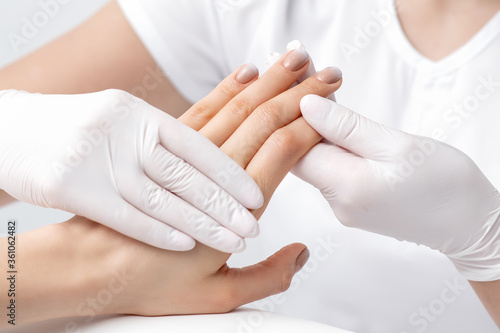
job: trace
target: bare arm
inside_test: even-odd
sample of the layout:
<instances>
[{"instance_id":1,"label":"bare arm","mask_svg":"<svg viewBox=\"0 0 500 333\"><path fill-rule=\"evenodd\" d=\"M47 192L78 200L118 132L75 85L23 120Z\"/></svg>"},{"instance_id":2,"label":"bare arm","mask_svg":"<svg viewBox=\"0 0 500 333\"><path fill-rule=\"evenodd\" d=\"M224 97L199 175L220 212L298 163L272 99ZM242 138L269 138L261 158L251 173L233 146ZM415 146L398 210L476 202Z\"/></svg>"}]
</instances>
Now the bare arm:
<instances>
[{"instance_id":1,"label":"bare arm","mask_svg":"<svg viewBox=\"0 0 500 333\"><path fill-rule=\"evenodd\" d=\"M114 88L124 90L136 95L156 107L163 110L176 117L180 116L190 105L176 90L167 78L160 72L156 63L130 26L116 2L111 2L85 23L74 30L17 62L0 70L0 90L13 89L44 93L85 93Z\"/></svg>"},{"instance_id":2,"label":"bare arm","mask_svg":"<svg viewBox=\"0 0 500 333\"><path fill-rule=\"evenodd\" d=\"M499 328L500 326L500 280L496 281L481 282L473 281L469 281L472 287L482 302L488 312Z\"/></svg>"}]
</instances>

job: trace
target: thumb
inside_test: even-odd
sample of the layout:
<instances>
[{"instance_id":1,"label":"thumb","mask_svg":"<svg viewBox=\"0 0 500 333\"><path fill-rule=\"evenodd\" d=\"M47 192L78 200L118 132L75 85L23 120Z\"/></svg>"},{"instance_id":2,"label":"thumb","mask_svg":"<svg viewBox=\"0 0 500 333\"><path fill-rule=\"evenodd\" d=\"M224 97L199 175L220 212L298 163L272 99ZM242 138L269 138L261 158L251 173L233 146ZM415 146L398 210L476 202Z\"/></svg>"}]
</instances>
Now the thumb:
<instances>
[{"instance_id":1,"label":"thumb","mask_svg":"<svg viewBox=\"0 0 500 333\"><path fill-rule=\"evenodd\" d=\"M303 116L308 123L312 127L327 140L356 154L362 157L369 158L375 158L380 155L381 149L391 146L391 142L399 136L400 132L373 121L358 114L333 101L314 95L308 95L301 99L301 111Z\"/></svg>"},{"instance_id":2,"label":"thumb","mask_svg":"<svg viewBox=\"0 0 500 333\"><path fill-rule=\"evenodd\" d=\"M276 294L286 291L289 287L293 277L305 264L309 258L309 251L304 244L295 243L285 247L267 259L254 265L238 269L230 269L226 276L228 280L224 281L224 285L231 290L234 297L233 303L237 307Z\"/></svg>"}]
</instances>

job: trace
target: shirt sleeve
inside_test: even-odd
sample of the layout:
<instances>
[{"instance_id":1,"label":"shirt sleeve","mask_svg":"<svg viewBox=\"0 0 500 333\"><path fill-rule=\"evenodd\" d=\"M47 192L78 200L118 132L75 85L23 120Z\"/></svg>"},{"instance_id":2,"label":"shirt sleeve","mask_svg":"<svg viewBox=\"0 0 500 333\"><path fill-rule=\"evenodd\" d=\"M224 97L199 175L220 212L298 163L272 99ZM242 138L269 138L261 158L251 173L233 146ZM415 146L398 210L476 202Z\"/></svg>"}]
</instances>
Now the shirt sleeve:
<instances>
[{"instance_id":1,"label":"shirt sleeve","mask_svg":"<svg viewBox=\"0 0 500 333\"><path fill-rule=\"evenodd\" d=\"M162 69L171 82L184 97L192 102L196 102L209 93L219 82L223 80L227 72L223 57L219 17L217 10L212 1L186 0L179 1L145 0L117 0L125 16L136 33L157 63Z\"/></svg>"}]
</instances>

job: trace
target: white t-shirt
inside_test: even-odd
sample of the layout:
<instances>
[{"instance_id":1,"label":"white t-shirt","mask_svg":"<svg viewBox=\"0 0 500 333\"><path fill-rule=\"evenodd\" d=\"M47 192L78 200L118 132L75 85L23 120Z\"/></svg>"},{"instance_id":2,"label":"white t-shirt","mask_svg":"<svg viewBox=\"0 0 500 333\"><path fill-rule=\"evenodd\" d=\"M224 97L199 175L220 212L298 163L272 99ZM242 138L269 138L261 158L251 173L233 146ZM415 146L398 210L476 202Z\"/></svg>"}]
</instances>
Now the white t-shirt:
<instances>
[{"instance_id":1,"label":"white t-shirt","mask_svg":"<svg viewBox=\"0 0 500 333\"><path fill-rule=\"evenodd\" d=\"M340 67L344 74L344 83L336 97L340 103L378 122L416 134L434 137L455 146L469 155L496 186L500 187L500 19L500 12L467 44L441 61L433 62L420 55L407 40L400 26L391 0L211 0L162 1L158 0L120 0L120 4L129 21L152 55L181 93L193 102L207 94L226 76L243 63L253 62L264 72L266 55L274 51L284 52L286 43L297 38L304 43L318 69L332 65ZM444 256L427 248L358 230L346 228L339 223L318 191L289 174L278 189L261 221L261 234L257 239L249 240L247 252L231 257L230 265L251 264L266 257L285 245L296 241L305 243L311 251L311 259L285 294L255 303L257 307L318 321L357 332L481 332L485 333L498 331L472 290Z\"/></svg>"}]
</instances>

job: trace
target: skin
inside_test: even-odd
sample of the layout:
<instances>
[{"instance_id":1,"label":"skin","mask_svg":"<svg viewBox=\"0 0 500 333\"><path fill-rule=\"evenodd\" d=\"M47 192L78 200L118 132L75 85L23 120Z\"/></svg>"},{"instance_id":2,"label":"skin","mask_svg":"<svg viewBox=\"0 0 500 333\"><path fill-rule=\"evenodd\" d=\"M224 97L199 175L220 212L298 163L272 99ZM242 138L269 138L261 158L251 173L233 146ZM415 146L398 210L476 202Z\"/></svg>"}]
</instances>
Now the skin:
<instances>
[{"instance_id":1,"label":"skin","mask_svg":"<svg viewBox=\"0 0 500 333\"><path fill-rule=\"evenodd\" d=\"M132 29L116 3L112 2L81 26L15 63L0 70L0 90L11 89L24 90L30 92L71 94L94 92L114 88L134 93L136 87L146 88L146 95L137 96L154 106L162 110L167 110L169 114L178 117L191 106L175 89L168 79L163 75L157 79L152 79L150 72L157 72L158 66ZM92 53L92 57L87 56Z\"/></svg>"},{"instance_id":2,"label":"skin","mask_svg":"<svg viewBox=\"0 0 500 333\"><path fill-rule=\"evenodd\" d=\"M0 89L20 89L32 92L57 93L81 93L113 88L133 92L135 87L142 87L149 74L148 69L157 69L157 64L134 33L115 2L112 2L90 20L75 30L51 43L23 59L5 68L0 70ZM500 8L500 0L399 0L398 14L403 29L410 43L424 56L431 60L437 61L452 53L467 42ZM180 116L187 109L189 104L175 89L165 76L154 88L148 90L146 96L139 96L151 104L175 116ZM489 282L471 282L472 286L496 322L500 327L500 285L499 281ZM90 53L93 57L85 57Z\"/></svg>"},{"instance_id":3,"label":"skin","mask_svg":"<svg viewBox=\"0 0 500 333\"><path fill-rule=\"evenodd\" d=\"M438 61L446 57L468 42L500 9L500 1L496 0L403 0L399 0L398 13L399 19L404 32L410 42L415 48L419 52L424 56L433 61Z\"/></svg>"},{"instance_id":4,"label":"skin","mask_svg":"<svg viewBox=\"0 0 500 333\"><path fill-rule=\"evenodd\" d=\"M198 243L192 251L178 252L161 250L124 236L108 228L77 216L67 222L49 226L17 236L18 249L17 312L16 324L20 324L60 317L112 314L161 315L227 312L243 304L286 290L293 276L305 263L309 253L303 244L293 244L286 247L267 260L256 265L239 269L231 269L225 264L230 254L220 252ZM260 79L249 84L241 84L235 81L236 72L232 74L206 98L192 107L180 120L201 132L212 133L206 135L230 156L235 157L239 164L253 177L264 193L265 206L252 212L257 218L261 216L275 189L291 168L309 149L320 141L321 137L300 117L299 102L302 97L311 93L328 96L340 87L341 80L331 84L324 83L315 76L292 89L286 90L306 70L308 63L296 72L287 71L280 61ZM235 107L243 103L251 105L244 113ZM113 297L109 302L98 301L106 292ZM4 278L0 285L1 290L9 290L9 283ZM3 292L0 303L7 304L9 300ZM0 247L7 248L7 238L0 240ZM0 321L0 328L9 326L6 321ZM251 134L247 128L261 128ZM1 270L8 271L5 260ZM273 123L267 122L268 116L273 116Z\"/></svg>"},{"instance_id":5,"label":"skin","mask_svg":"<svg viewBox=\"0 0 500 333\"><path fill-rule=\"evenodd\" d=\"M0 207L16 201L16 200L9 195L5 192L1 190L0 191Z\"/></svg>"}]
</instances>

